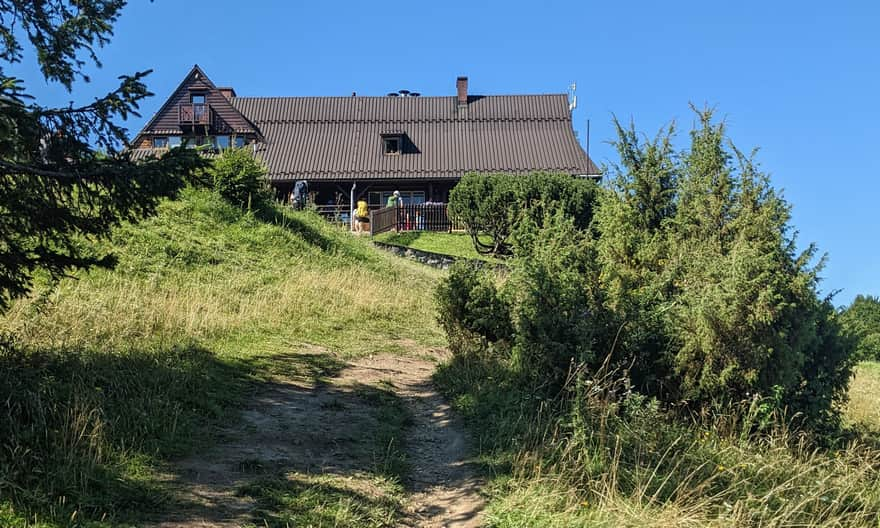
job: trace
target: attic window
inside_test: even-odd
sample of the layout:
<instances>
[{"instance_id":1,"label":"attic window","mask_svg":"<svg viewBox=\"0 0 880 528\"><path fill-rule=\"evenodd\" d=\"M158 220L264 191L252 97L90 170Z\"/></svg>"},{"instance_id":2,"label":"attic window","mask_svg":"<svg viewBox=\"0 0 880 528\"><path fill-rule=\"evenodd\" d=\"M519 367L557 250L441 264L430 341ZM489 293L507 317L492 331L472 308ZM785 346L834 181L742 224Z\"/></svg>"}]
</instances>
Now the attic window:
<instances>
[{"instance_id":1,"label":"attic window","mask_svg":"<svg viewBox=\"0 0 880 528\"><path fill-rule=\"evenodd\" d=\"M386 155L398 155L402 154L404 133L399 131L390 131L381 133L383 144L383 153Z\"/></svg>"},{"instance_id":2,"label":"attic window","mask_svg":"<svg viewBox=\"0 0 880 528\"><path fill-rule=\"evenodd\" d=\"M206 100L206 98L205 94L191 94L190 99L191 97L191 103L196 104L205 104Z\"/></svg>"}]
</instances>

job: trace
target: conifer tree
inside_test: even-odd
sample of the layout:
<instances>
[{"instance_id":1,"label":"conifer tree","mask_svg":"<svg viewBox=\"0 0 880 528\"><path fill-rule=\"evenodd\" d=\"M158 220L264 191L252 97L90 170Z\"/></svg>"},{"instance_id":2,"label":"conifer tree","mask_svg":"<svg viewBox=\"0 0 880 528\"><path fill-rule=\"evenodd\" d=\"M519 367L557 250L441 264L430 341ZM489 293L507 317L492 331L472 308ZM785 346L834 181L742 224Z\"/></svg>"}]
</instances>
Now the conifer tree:
<instances>
[{"instance_id":1,"label":"conifer tree","mask_svg":"<svg viewBox=\"0 0 880 528\"><path fill-rule=\"evenodd\" d=\"M56 277L78 267L112 263L112 258L87 251L81 237L100 237L121 221L137 219L152 213L160 197L171 195L182 186L184 177L203 163L193 152L181 148L161 158L134 163L127 152L127 131L118 122L137 115L139 103L151 95L143 81L149 70L121 76L119 88L88 103L49 109L29 95L23 81L7 74L8 66L23 60L26 45L33 50L44 80L72 93L76 81L90 81L85 69L92 64L100 66L97 49L109 42L113 26L126 2L122 0L0 0L0 312L7 307L11 299L28 292L35 270L44 269Z\"/></svg>"}]
</instances>

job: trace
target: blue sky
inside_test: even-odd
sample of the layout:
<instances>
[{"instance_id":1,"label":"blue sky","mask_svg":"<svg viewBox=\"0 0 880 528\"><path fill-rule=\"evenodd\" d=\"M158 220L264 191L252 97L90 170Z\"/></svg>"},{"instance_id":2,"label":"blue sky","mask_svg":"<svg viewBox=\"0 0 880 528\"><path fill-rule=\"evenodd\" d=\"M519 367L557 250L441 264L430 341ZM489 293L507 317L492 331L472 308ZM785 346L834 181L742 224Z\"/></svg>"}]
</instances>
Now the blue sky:
<instances>
[{"instance_id":1,"label":"blue sky","mask_svg":"<svg viewBox=\"0 0 880 528\"><path fill-rule=\"evenodd\" d=\"M673 118L678 124L683 144L693 119L687 103L714 105L728 124L730 136L742 150L760 146L759 162L793 205L793 221L801 247L813 241L829 256L822 291L842 290L834 302L845 305L858 293L880 295L880 257L878 209L880 194L880 29L880 2L743 1L539 2L338 2L157 0L152 3L140 0L126 6L111 43L99 53L105 67L92 70L93 83L75 88L75 98L57 86L46 86L29 63L13 70L44 103L81 102L112 88L118 74L153 68L148 84L157 96L143 106L143 117L128 124L135 133L197 62L218 85L232 85L240 95L381 95L404 88L427 95L453 95L456 75L468 75L471 94L562 93L576 81L579 106L574 114L575 126L583 142L588 118L591 124L591 156L599 163L613 161L611 114L634 122L648 136Z\"/></svg>"}]
</instances>

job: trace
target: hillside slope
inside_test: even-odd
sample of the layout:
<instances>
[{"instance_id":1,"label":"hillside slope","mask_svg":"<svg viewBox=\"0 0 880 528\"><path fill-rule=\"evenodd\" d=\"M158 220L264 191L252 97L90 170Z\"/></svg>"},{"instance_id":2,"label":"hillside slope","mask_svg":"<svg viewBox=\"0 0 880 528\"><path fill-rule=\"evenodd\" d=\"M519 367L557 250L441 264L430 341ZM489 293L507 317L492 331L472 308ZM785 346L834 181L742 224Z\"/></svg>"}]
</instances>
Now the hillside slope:
<instances>
[{"instance_id":1,"label":"hillside slope","mask_svg":"<svg viewBox=\"0 0 880 528\"><path fill-rule=\"evenodd\" d=\"M161 511L174 494L159 478L170 460L215 443L216 424L236 422L238 405L278 376L316 384L339 370L346 360L367 354L427 351L444 343L434 319L432 292L438 272L386 255L309 213L275 212L272 218L259 218L226 205L210 192L188 190L177 200L163 203L156 217L118 229L101 248L118 256L116 268L85 271L57 284L40 283L31 297L16 303L0 321L3 331L16 337L0 346L0 398L7 412L0 414L0 524L5 526L108 525L137 524L143 513Z\"/></svg>"}]
</instances>

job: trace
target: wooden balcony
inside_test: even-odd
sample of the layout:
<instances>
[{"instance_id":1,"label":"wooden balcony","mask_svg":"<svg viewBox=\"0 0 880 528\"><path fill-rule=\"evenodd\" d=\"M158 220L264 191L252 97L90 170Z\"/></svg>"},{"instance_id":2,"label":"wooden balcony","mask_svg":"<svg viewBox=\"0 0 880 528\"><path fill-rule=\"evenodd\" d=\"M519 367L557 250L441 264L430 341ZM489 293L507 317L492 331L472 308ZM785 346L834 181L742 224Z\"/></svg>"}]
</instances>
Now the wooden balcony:
<instances>
[{"instance_id":1,"label":"wooden balcony","mask_svg":"<svg viewBox=\"0 0 880 528\"><path fill-rule=\"evenodd\" d=\"M210 105L205 103L179 103L179 123L182 125L212 125L212 111Z\"/></svg>"}]
</instances>

